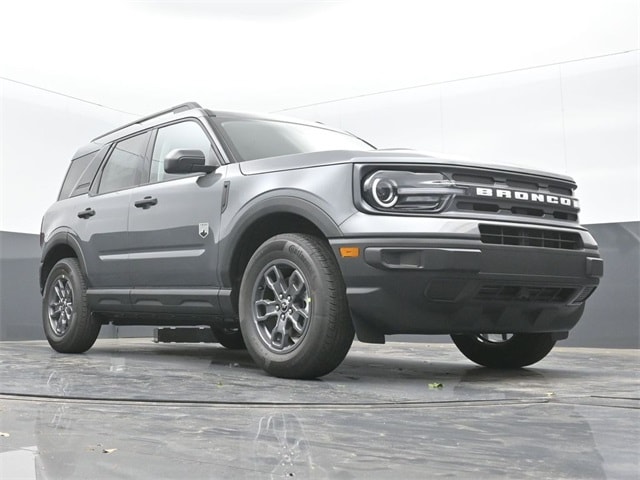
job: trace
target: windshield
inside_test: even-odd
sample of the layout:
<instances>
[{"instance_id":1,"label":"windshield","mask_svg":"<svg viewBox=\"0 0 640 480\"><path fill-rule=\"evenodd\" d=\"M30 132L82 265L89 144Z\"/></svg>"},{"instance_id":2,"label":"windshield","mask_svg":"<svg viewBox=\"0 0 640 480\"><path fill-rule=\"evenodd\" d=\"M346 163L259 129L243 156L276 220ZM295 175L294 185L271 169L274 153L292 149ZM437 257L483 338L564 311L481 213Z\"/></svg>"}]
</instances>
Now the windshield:
<instances>
[{"instance_id":1,"label":"windshield","mask_svg":"<svg viewBox=\"0 0 640 480\"><path fill-rule=\"evenodd\" d=\"M279 121L256 119L226 119L215 117L214 121L238 161L244 161L284 155L332 150L375 150L372 146L354 136L320 127Z\"/></svg>"}]
</instances>

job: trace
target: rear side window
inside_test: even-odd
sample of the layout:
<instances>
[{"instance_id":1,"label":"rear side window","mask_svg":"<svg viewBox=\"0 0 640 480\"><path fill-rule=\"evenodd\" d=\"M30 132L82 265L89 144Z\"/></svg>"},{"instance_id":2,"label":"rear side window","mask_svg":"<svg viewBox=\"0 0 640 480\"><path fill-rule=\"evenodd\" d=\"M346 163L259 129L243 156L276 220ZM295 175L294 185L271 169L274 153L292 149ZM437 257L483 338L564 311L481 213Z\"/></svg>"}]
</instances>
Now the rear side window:
<instances>
[{"instance_id":1,"label":"rear side window","mask_svg":"<svg viewBox=\"0 0 640 480\"><path fill-rule=\"evenodd\" d=\"M137 135L121 141L116 144L113 149L102 172L98 193L107 193L132 187L140 184L144 165L144 157L150 135L148 131L143 134Z\"/></svg>"},{"instance_id":2,"label":"rear side window","mask_svg":"<svg viewBox=\"0 0 640 480\"><path fill-rule=\"evenodd\" d=\"M70 197L79 180L87 169L87 168L91 163L98 151L95 151L72 160L68 170L59 195L58 200L62 200Z\"/></svg>"}]
</instances>

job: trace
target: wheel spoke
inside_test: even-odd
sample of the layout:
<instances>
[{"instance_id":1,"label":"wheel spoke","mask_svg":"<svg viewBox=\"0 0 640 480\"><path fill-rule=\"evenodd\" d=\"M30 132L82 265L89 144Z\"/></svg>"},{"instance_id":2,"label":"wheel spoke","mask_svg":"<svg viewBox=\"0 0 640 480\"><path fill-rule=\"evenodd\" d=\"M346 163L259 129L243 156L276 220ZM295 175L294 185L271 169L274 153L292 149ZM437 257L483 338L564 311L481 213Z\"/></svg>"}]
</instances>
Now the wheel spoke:
<instances>
[{"instance_id":1,"label":"wheel spoke","mask_svg":"<svg viewBox=\"0 0 640 480\"><path fill-rule=\"evenodd\" d=\"M54 291L56 295L58 301L62 300L64 297L63 288L64 288L59 279L54 286Z\"/></svg>"},{"instance_id":2,"label":"wheel spoke","mask_svg":"<svg viewBox=\"0 0 640 480\"><path fill-rule=\"evenodd\" d=\"M61 304L57 303L53 303L49 305L50 311L50 316L53 318L58 318L62 312L63 308Z\"/></svg>"},{"instance_id":3,"label":"wheel spoke","mask_svg":"<svg viewBox=\"0 0 640 480\"><path fill-rule=\"evenodd\" d=\"M498 344L504 343L510 341L514 334L508 333L482 333L477 335L477 338L481 343Z\"/></svg>"},{"instance_id":4,"label":"wheel spoke","mask_svg":"<svg viewBox=\"0 0 640 480\"><path fill-rule=\"evenodd\" d=\"M304 330L304 324L294 318L292 317L294 316L289 316L288 318L290 321L291 325L295 331L299 334L301 334Z\"/></svg>"},{"instance_id":5,"label":"wheel spoke","mask_svg":"<svg viewBox=\"0 0 640 480\"><path fill-rule=\"evenodd\" d=\"M268 319L272 317L278 313L279 303L275 300L268 300L263 299L255 301L256 311L256 320L259 322L263 322Z\"/></svg>"},{"instance_id":6,"label":"wheel spoke","mask_svg":"<svg viewBox=\"0 0 640 480\"><path fill-rule=\"evenodd\" d=\"M293 298L296 298L306 287L304 279L298 270L294 270L290 276L288 280L288 287L285 293Z\"/></svg>"},{"instance_id":7,"label":"wheel spoke","mask_svg":"<svg viewBox=\"0 0 640 480\"><path fill-rule=\"evenodd\" d=\"M307 282L301 270L293 263L287 260L279 260L266 265L255 283L253 294L253 321L264 345L272 351L283 354L288 353L306 336L311 315Z\"/></svg>"},{"instance_id":8,"label":"wheel spoke","mask_svg":"<svg viewBox=\"0 0 640 480\"><path fill-rule=\"evenodd\" d=\"M276 264L269 269L265 272L264 277L267 284L275 294L279 296L285 294L286 290L284 283L284 279L282 273Z\"/></svg>"},{"instance_id":9,"label":"wheel spoke","mask_svg":"<svg viewBox=\"0 0 640 480\"><path fill-rule=\"evenodd\" d=\"M308 314L305 310L300 308L294 305L293 310L288 316L291 322L291 324L294 329L298 334L302 334L304 330L304 326L308 318Z\"/></svg>"},{"instance_id":10,"label":"wheel spoke","mask_svg":"<svg viewBox=\"0 0 640 480\"><path fill-rule=\"evenodd\" d=\"M275 327L271 333L271 342L273 346L279 349L283 349L286 345L286 341L289 336L288 335L286 329L286 319L281 316L278 321Z\"/></svg>"},{"instance_id":11,"label":"wheel spoke","mask_svg":"<svg viewBox=\"0 0 640 480\"><path fill-rule=\"evenodd\" d=\"M65 285L64 291L65 299L69 301L73 300L72 299L72 293L71 286L69 282L66 282Z\"/></svg>"}]
</instances>

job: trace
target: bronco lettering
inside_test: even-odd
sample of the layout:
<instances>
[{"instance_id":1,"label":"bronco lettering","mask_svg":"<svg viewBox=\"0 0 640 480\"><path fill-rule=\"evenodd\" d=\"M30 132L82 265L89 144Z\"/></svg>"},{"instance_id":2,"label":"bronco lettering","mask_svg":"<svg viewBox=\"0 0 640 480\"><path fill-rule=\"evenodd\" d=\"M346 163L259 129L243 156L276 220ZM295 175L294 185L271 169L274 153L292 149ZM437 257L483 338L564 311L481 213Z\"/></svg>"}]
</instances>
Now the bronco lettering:
<instances>
[{"instance_id":1,"label":"bronco lettering","mask_svg":"<svg viewBox=\"0 0 640 480\"><path fill-rule=\"evenodd\" d=\"M475 196L490 197L521 200L542 203L567 206L579 209L579 203L577 199L555 195L550 195L538 193L533 193L522 191L518 191L506 189L495 189L484 187L475 187Z\"/></svg>"}]
</instances>

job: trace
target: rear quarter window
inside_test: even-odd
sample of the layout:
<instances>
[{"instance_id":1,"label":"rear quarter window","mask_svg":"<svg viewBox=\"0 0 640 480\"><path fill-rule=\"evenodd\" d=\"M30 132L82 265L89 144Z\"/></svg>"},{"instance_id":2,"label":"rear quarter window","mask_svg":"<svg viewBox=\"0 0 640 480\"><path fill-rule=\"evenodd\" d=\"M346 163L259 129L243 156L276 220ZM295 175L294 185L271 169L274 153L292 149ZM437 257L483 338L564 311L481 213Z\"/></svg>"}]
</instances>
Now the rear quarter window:
<instances>
[{"instance_id":1,"label":"rear quarter window","mask_svg":"<svg viewBox=\"0 0 640 480\"><path fill-rule=\"evenodd\" d=\"M80 179L86 177L84 174L87 169L98 152L97 150L95 151L72 160L67 172L59 194L58 200L62 200L71 197L72 193L77 194L74 190Z\"/></svg>"}]
</instances>

